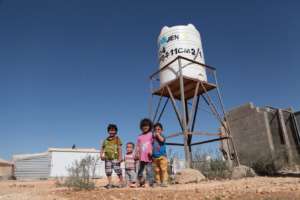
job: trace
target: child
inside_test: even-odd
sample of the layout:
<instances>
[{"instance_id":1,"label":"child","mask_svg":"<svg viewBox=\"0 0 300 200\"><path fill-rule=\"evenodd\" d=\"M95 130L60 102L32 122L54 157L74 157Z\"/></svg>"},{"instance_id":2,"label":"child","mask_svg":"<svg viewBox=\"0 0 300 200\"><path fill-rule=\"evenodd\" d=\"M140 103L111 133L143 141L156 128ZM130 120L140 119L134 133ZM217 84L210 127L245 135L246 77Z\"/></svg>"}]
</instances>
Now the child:
<instances>
[{"instance_id":1,"label":"child","mask_svg":"<svg viewBox=\"0 0 300 200\"><path fill-rule=\"evenodd\" d=\"M130 142L129 141L126 145L126 152L127 150L125 157L125 177L127 185L129 185L131 187L135 187L136 177L136 164L135 157L133 151L134 153L134 143Z\"/></svg>"},{"instance_id":2,"label":"child","mask_svg":"<svg viewBox=\"0 0 300 200\"><path fill-rule=\"evenodd\" d=\"M168 163L166 151L165 138L162 132L163 128L162 124L158 123L157 122L154 126L154 133L153 152L153 156L152 154L153 159L155 176L155 181L157 184L160 183L162 188L163 187L167 187L168 175Z\"/></svg>"},{"instance_id":3,"label":"child","mask_svg":"<svg viewBox=\"0 0 300 200\"><path fill-rule=\"evenodd\" d=\"M114 170L117 175L118 175L120 184L119 187L123 187L123 182L122 171L120 165L120 164L122 160L122 149L121 147L122 143L117 134L118 129L116 125L114 124L109 124L107 128L109 135L103 142L100 155L102 160L105 160L105 172L108 180L108 184L106 186L107 190L108 189L112 188L112 179L111 174L112 176L112 170Z\"/></svg>"},{"instance_id":4,"label":"child","mask_svg":"<svg viewBox=\"0 0 300 200\"><path fill-rule=\"evenodd\" d=\"M139 183L141 187L145 187L145 180L143 176L143 173L146 167L146 172L147 180L150 186L153 186L154 180L153 181L152 162L152 150L153 136L151 131L153 126L151 120L147 119L143 119L140 123L140 128L142 132L143 133L138 136L137 142L136 153L137 158L140 162L139 163L138 177Z\"/></svg>"}]
</instances>

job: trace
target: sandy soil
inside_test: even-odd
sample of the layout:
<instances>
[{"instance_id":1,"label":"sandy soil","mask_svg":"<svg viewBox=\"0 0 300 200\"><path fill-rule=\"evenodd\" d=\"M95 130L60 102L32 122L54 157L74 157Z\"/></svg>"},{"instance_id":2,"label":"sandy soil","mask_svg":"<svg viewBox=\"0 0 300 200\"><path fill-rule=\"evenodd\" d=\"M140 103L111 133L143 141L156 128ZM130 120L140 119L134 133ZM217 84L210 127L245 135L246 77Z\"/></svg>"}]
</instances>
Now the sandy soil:
<instances>
[{"instance_id":1,"label":"sandy soil","mask_svg":"<svg viewBox=\"0 0 300 200\"><path fill-rule=\"evenodd\" d=\"M117 200L121 199L132 200L146 199L153 200L159 199L163 200L176 199L180 200L183 199L187 200L194 199L211 199L215 200L226 199L244 199L248 200L261 199L268 200L275 199L277 200L286 199L290 200L295 199L300 199L300 178L277 178L255 177L256 178L251 178L236 180L214 181L207 181L197 184L175 185L170 186L167 188L142 188L131 189L125 188L108 190L102 187L105 185L105 180L99 180L97 183L97 189L90 191L73 191L66 188L59 188L55 186L55 181L28 181L24 182L18 181L0 181L0 200L55 200L84 200L88 199L99 200Z\"/></svg>"}]
</instances>

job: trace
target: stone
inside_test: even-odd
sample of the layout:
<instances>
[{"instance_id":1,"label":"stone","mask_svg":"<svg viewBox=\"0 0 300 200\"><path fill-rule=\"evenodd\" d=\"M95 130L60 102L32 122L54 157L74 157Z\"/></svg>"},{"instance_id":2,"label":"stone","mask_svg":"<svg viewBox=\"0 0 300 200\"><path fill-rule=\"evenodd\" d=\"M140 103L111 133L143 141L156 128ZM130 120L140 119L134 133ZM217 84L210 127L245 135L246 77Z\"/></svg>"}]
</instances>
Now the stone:
<instances>
[{"instance_id":1,"label":"stone","mask_svg":"<svg viewBox=\"0 0 300 200\"><path fill-rule=\"evenodd\" d=\"M195 191L195 193L201 193L201 190L198 188L196 188Z\"/></svg>"},{"instance_id":2,"label":"stone","mask_svg":"<svg viewBox=\"0 0 300 200\"><path fill-rule=\"evenodd\" d=\"M196 183L197 183L206 179L204 175L198 170L192 169L184 169L179 172L176 173L175 178L175 183L178 184Z\"/></svg>"},{"instance_id":3,"label":"stone","mask_svg":"<svg viewBox=\"0 0 300 200\"><path fill-rule=\"evenodd\" d=\"M256 175L256 174L253 169L249 167L244 165L241 165L233 168L231 178L234 179L238 179L248 177L255 177Z\"/></svg>"}]
</instances>

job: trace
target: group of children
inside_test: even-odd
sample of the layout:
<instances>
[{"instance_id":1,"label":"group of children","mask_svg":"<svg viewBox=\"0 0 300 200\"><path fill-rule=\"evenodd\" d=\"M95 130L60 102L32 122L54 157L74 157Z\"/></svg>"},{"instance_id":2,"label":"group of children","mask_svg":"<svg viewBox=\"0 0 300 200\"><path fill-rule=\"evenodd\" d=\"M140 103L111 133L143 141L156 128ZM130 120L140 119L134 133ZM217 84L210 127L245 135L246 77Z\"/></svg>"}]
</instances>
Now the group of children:
<instances>
[{"instance_id":1,"label":"group of children","mask_svg":"<svg viewBox=\"0 0 300 200\"><path fill-rule=\"evenodd\" d=\"M130 187L144 187L148 185L152 187L159 185L162 187L167 187L168 177L168 164L166 152L165 138L163 134L163 126L159 122L153 125L151 120L147 119L143 119L140 123L140 128L142 133L138 136L136 145L132 142L128 142L126 145L126 153L124 157L122 157L122 143L117 134L118 129L116 125L112 124L108 125L107 129L109 136L104 141L101 148L101 159L105 161L105 171L108 181L106 188L112 188L112 170L118 175L120 183L118 187L124 187L126 184ZM125 181L123 178L121 164L124 160L125 164ZM144 176L144 171L146 171L146 179Z\"/></svg>"}]
</instances>

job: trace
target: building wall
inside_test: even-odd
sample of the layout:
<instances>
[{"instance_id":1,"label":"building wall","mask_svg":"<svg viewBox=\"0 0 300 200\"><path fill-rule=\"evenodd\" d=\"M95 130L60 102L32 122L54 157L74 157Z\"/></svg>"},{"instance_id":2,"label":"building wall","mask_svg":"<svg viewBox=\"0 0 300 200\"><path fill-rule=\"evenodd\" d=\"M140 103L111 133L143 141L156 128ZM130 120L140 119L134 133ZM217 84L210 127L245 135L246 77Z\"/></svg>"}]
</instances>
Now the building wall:
<instances>
[{"instance_id":1,"label":"building wall","mask_svg":"<svg viewBox=\"0 0 300 200\"><path fill-rule=\"evenodd\" d=\"M49 177L50 167L50 155L47 153L41 155L25 156L21 158L20 155L18 159L14 159L15 167L15 175L16 179L22 180L23 179L46 179Z\"/></svg>"},{"instance_id":2,"label":"building wall","mask_svg":"<svg viewBox=\"0 0 300 200\"><path fill-rule=\"evenodd\" d=\"M299 141L300 139L300 111L296 112L294 114L296 122L297 129L298 131L298 135L297 136Z\"/></svg>"},{"instance_id":3,"label":"building wall","mask_svg":"<svg viewBox=\"0 0 300 200\"><path fill-rule=\"evenodd\" d=\"M72 167L73 166L75 161L79 161L83 159L88 156L92 156L94 159L98 160L97 167L96 165L95 178L105 177L104 161L99 160L99 153L93 153L73 152L51 152L51 166L50 177L65 177L69 176L68 168Z\"/></svg>"},{"instance_id":4,"label":"building wall","mask_svg":"<svg viewBox=\"0 0 300 200\"><path fill-rule=\"evenodd\" d=\"M300 152L299 150L300 146L297 141L297 132L291 119L291 112L275 109L269 107L263 108L259 108L250 103L244 105L231 110L226 114L234 141L236 145L237 151L241 164L250 165L261 160L265 163L269 161L271 162L275 160L275 164L286 165L296 164L297 158L300 158Z\"/></svg>"},{"instance_id":5,"label":"building wall","mask_svg":"<svg viewBox=\"0 0 300 200\"><path fill-rule=\"evenodd\" d=\"M272 141L270 141L270 130L267 123L267 119L265 113L254 106L254 105L250 103L239 107L232 110L227 113L227 117L230 127L233 140L236 145L237 150L240 161L242 164L249 165L256 160L272 156Z\"/></svg>"},{"instance_id":6,"label":"building wall","mask_svg":"<svg viewBox=\"0 0 300 200\"><path fill-rule=\"evenodd\" d=\"M283 134L280 125L280 123L277 111L266 109L267 119L270 127L272 138L274 148L274 152L273 157L277 157L279 163L280 162L287 162L288 160L288 156L286 153L285 148L285 144Z\"/></svg>"},{"instance_id":7,"label":"building wall","mask_svg":"<svg viewBox=\"0 0 300 200\"><path fill-rule=\"evenodd\" d=\"M296 112L295 114L298 126L299 130L300 128L300 111Z\"/></svg>"},{"instance_id":8,"label":"building wall","mask_svg":"<svg viewBox=\"0 0 300 200\"><path fill-rule=\"evenodd\" d=\"M15 164L15 177L20 180L25 179L44 179L60 177L66 177L70 175L68 169L74 165L75 161L80 161L88 156L92 156L96 160L98 160L95 170L95 178L100 178L105 177L105 162L99 159L100 154L98 151L92 152L82 152L74 150L72 151L50 151L45 153L26 155L15 155L13 159ZM121 166L124 174L124 165L122 162Z\"/></svg>"},{"instance_id":9,"label":"building wall","mask_svg":"<svg viewBox=\"0 0 300 200\"><path fill-rule=\"evenodd\" d=\"M0 164L0 179L8 179L12 178L13 174L13 165L4 165Z\"/></svg>"},{"instance_id":10,"label":"building wall","mask_svg":"<svg viewBox=\"0 0 300 200\"><path fill-rule=\"evenodd\" d=\"M285 125L287 132L287 136L289 139L290 145L290 149L291 153L293 156L294 161L296 161L300 155L300 145L298 141L297 135L298 135L297 129L296 126L295 128L296 124L294 124L292 118L291 113L287 112L282 112L282 113L284 120Z\"/></svg>"}]
</instances>

